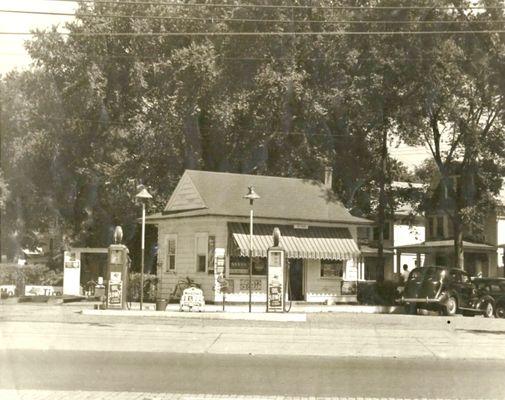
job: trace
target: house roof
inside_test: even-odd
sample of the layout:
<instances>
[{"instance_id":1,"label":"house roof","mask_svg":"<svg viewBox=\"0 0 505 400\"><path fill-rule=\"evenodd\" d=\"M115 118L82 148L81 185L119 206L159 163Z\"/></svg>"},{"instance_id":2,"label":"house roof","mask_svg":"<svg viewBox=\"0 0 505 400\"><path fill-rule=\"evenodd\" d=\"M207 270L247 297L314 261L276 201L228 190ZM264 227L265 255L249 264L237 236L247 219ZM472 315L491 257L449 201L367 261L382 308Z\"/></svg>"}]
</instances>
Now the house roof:
<instances>
[{"instance_id":1,"label":"house roof","mask_svg":"<svg viewBox=\"0 0 505 400\"><path fill-rule=\"evenodd\" d=\"M334 198L334 193L321 183L309 180L268 176L186 170L173 193L163 213L153 215L147 218L153 220L204 215L214 215L248 217L250 212L249 201L243 198L247 191L248 187L252 185L261 198L254 202L254 211L255 217L301 221L330 222L363 225L368 225L373 223L366 219L353 216L342 204Z\"/></svg>"},{"instance_id":2,"label":"house roof","mask_svg":"<svg viewBox=\"0 0 505 400\"><path fill-rule=\"evenodd\" d=\"M409 245L395 246L395 249L401 250L405 252L408 251L424 253L427 253L439 250L449 250L453 248L454 244L454 240L450 239L441 240L427 241L420 243ZM467 241L463 241L463 251L496 251L496 247L488 244L471 242Z\"/></svg>"}]
</instances>

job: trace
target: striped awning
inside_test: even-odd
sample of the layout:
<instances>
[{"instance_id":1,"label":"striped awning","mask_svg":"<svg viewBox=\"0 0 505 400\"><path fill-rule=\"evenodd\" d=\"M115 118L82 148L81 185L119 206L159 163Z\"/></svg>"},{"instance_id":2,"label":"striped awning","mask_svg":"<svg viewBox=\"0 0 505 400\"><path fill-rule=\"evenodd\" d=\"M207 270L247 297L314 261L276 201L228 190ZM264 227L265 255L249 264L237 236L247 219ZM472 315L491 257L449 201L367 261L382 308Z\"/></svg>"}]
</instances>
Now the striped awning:
<instances>
[{"instance_id":1,"label":"striped awning","mask_svg":"<svg viewBox=\"0 0 505 400\"><path fill-rule=\"evenodd\" d=\"M336 228L322 227L304 227L298 230L292 225L282 225L254 224L253 231L253 257L266 257L268 248L273 246L272 234L275 227L279 228L281 232L280 246L284 248L288 258L323 259L342 260L357 259L360 255L360 251L348 228L340 227ZM228 223L229 232L231 237L230 244L230 254L237 256L248 256L250 246L249 225L244 223Z\"/></svg>"}]
</instances>

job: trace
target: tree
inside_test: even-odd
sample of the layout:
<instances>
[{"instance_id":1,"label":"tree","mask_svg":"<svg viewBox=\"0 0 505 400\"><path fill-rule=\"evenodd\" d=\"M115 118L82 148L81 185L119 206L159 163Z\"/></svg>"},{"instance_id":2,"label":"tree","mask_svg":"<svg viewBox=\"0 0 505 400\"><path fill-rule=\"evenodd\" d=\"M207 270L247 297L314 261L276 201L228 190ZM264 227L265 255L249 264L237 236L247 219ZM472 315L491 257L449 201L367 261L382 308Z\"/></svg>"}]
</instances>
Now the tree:
<instances>
[{"instance_id":1,"label":"tree","mask_svg":"<svg viewBox=\"0 0 505 400\"><path fill-rule=\"evenodd\" d=\"M449 201L430 205L442 207L451 218L454 235L454 257L456 267L463 267L463 238L465 227L482 225L484 216L493 206L493 196L497 194L501 186L504 174L503 163L505 152L504 111L503 70L497 66L503 63L503 42L501 36L488 35L448 34L441 36L431 36L412 39L404 50L417 55L421 61L412 65L411 86L416 94L402 120L403 137L409 144L425 144L429 147L438 171L442 188L448 195ZM487 20L503 17L503 10L489 9L479 14L465 11L463 16L458 8L447 11L432 11L428 17L459 21L458 29L471 30L475 22L480 22L485 26ZM456 176L459 184L453 184ZM464 2L458 2L458 6L463 6Z\"/></svg>"}]
</instances>

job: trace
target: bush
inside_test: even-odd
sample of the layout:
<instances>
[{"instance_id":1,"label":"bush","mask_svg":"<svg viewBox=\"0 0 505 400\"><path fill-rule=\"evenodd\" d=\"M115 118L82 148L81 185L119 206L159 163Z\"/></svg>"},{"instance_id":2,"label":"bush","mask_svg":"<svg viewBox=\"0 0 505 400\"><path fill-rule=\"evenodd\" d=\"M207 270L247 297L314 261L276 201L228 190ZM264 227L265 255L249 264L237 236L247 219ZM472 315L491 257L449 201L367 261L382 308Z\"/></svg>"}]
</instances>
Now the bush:
<instances>
[{"instance_id":1,"label":"bush","mask_svg":"<svg viewBox=\"0 0 505 400\"><path fill-rule=\"evenodd\" d=\"M155 302L156 298L158 279L156 275L150 274L144 274L144 301L149 302ZM133 301L137 302L140 301L140 273L132 273L129 278L128 301Z\"/></svg>"},{"instance_id":2,"label":"bush","mask_svg":"<svg viewBox=\"0 0 505 400\"><path fill-rule=\"evenodd\" d=\"M14 285L41 285L62 286L63 282L63 273L51 270L43 264L28 265L6 264L0 264L0 284L5 285L9 284Z\"/></svg>"},{"instance_id":3,"label":"bush","mask_svg":"<svg viewBox=\"0 0 505 400\"><path fill-rule=\"evenodd\" d=\"M357 292L357 300L359 304L378 305L391 306L396 304L395 301L399 296L397 288L398 287L398 283L386 280L381 282L358 282Z\"/></svg>"}]
</instances>

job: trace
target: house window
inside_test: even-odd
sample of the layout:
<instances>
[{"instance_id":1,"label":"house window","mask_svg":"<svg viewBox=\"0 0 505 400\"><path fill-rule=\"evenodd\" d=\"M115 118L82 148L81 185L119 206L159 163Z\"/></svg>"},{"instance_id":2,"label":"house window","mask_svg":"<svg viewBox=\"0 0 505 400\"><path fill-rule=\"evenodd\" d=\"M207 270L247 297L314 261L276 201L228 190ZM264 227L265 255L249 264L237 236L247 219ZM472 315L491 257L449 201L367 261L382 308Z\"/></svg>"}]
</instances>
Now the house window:
<instances>
[{"instance_id":1,"label":"house window","mask_svg":"<svg viewBox=\"0 0 505 400\"><path fill-rule=\"evenodd\" d=\"M208 236L205 232L205 234L196 234L195 239L195 245L196 267L196 272L206 272L207 268L208 246Z\"/></svg>"},{"instance_id":2,"label":"house window","mask_svg":"<svg viewBox=\"0 0 505 400\"><path fill-rule=\"evenodd\" d=\"M385 222L384 226L383 235L383 239L385 240L389 240L390 238L390 224L389 222ZM379 240L379 227L374 227L373 232L373 240L375 241Z\"/></svg>"},{"instance_id":3,"label":"house window","mask_svg":"<svg viewBox=\"0 0 505 400\"><path fill-rule=\"evenodd\" d=\"M452 220L449 218L447 218L447 227L448 235L446 235L450 238L453 238L454 236L454 229Z\"/></svg>"},{"instance_id":4,"label":"house window","mask_svg":"<svg viewBox=\"0 0 505 400\"><path fill-rule=\"evenodd\" d=\"M437 219L436 236L439 237L443 238L444 236L444 217L442 216L438 216Z\"/></svg>"},{"instance_id":5,"label":"house window","mask_svg":"<svg viewBox=\"0 0 505 400\"><path fill-rule=\"evenodd\" d=\"M166 271L174 271L176 266L176 254L177 240L177 236L173 235L171 235L167 237L166 248Z\"/></svg>"},{"instance_id":6,"label":"house window","mask_svg":"<svg viewBox=\"0 0 505 400\"><path fill-rule=\"evenodd\" d=\"M321 265L320 276L326 278L343 278L344 260L321 260Z\"/></svg>"},{"instance_id":7,"label":"house window","mask_svg":"<svg viewBox=\"0 0 505 400\"><path fill-rule=\"evenodd\" d=\"M427 232L428 230L428 235L431 237L435 237L435 226L434 221L435 221L434 217L428 217L427 221L428 223L428 227Z\"/></svg>"},{"instance_id":8,"label":"house window","mask_svg":"<svg viewBox=\"0 0 505 400\"><path fill-rule=\"evenodd\" d=\"M370 228L366 227L358 227L357 230L358 241L368 241L370 237Z\"/></svg>"}]
</instances>

